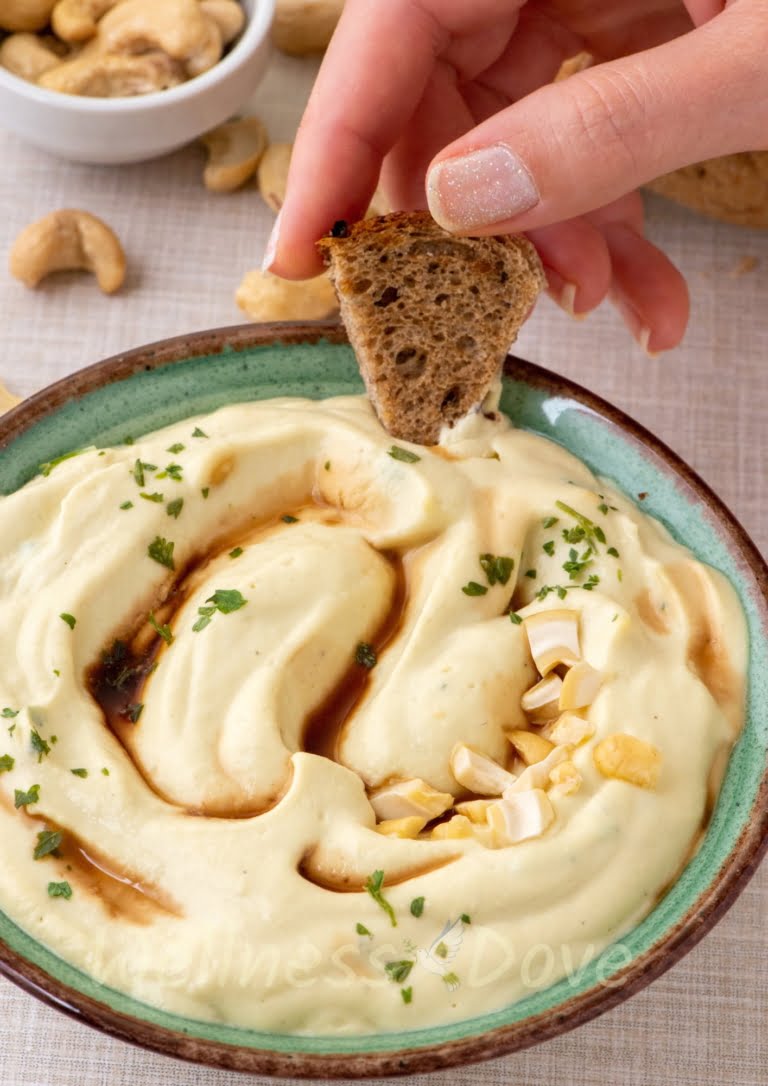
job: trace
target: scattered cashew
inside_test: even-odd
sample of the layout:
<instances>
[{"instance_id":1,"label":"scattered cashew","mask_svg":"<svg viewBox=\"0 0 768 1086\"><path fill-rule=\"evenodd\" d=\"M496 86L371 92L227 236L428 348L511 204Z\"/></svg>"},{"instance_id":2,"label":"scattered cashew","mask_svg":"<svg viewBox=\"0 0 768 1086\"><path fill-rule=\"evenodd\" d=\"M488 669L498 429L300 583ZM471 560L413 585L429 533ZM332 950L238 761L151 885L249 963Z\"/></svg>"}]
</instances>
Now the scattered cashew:
<instances>
[{"instance_id":1,"label":"scattered cashew","mask_svg":"<svg viewBox=\"0 0 768 1086\"><path fill-rule=\"evenodd\" d=\"M273 41L281 51L294 55L304 55L323 51L329 43L344 6L344 0L277 0L272 30Z\"/></svg>"},{"instance_id":2,"label":"scattered cashew","mask_svg":"<svg viewBox=\"0 0 768 1086\"><path fill-rule=\"evenodd\" d=\"M245 117L224 124L203 135L201 140L208 152L208 161L203 176L205 185L209 190L217 192L231 192L241 187L255 173L265 148L267 137L264 125L255 117Z\"/></svg>"},{"instance_id":3,"label":"scattered cashew","mask_svg":"<svg viewBox=\"0 0 768 1086\"><path fill-rule=\"evenodd\" d=\"M3 414L21 402L21 398L10 392L0 381L0 414Z\"/></svg>"},{"instance_id":4,"label":"scattered cashew","mask_svg":"<svg viewBox=\"0 0 768 1086\"><path fill-rule=\"evenodd\" d=\"M47 89L74 95L106 98L139 95L161 90L178 85L185 80L182 65L169 57L166 53L156 50L139 55L104 54L97 48L90 48L96 43L89 43L77 57L63 63L43 74L38 80L38 85Z\"/></svg>"},{"instance_id":5,"label":"scattered cashew","mask_svg":"<svg viewBox=\"0 0 768 1086\"><path fill-rule=\"evenodd\" d=\"M59 38L70 43L81 43L96 36L98 20L118 2L117 0L58 0L51 16L52 28Z\"/></svg>"},{"instance_id":6,"label":"scattered cashew","mask_svg":"<svg viewBox=\"0 0 768 1086\"><path fill-rule=\"evenodd\" d=\"M258 165L257 180L260 193L267 204L274 212L279 212L284 200L286 189L289 166L293 147L292 143L275 143L269 145L263 155Z\"/></svg>"},{"instance_id":7,"label":"scattered cashew","mask_svg":"<svg viewBox=\"0 0 768 1086\"><path fill-rule=\"evenodd\" d=\"M9 35L0 45L0 64L15 75L28 81L35 82L46 72L62 63L61 57L48 46L42 37L28 32L20 32Z\"/></svg>"},{"instance_id":8,"label":"scattered cashew","mask_svg":"<svg viewBox=\"0 0 768 1086\"><path fill-rule=\"evenodd\" d=\"M235 0L200 0L200 7L205 14L216 23L220 31L223 44L228 45L240 34L245 22L245 16L242 6Z\"/></svg>"},{"instance_id":9,"label":"scattered cashew","mask_svg":"<svg viewBox=\"0 0 768 1086\"><path fill-rule=\"evenodd\" d=\"M184 64L187 75L191 77L198 75L212 67L222 56L222 36L217 24L202 11L196 0L122 0L100 20L97 40L106 53L142 54L152 49L160 50Z\"/></svg>"},{"instance_id":10,"label":"scattered cashew","mask_svg":"<svg viewBox=\"0 0 768 1086\"><path fill-rule=\"evenodd\" d=\"M52 212L24 229L16 239L10 253L9 266L11 274L33 289L51 272L75 269L87 270L94 274L102 291L109 294L117 290L124 281L126 269L125 255L117 236L102 220L83 210L63 209Z\"/></svg>"},{"instance_id":11,"label":"scattered cashew","mask_svg":"<svg viewBox=\"0 0 768 1086\"><path fill-rule=\"evenodd\" d=\"M289 281L259 270L247 272L236 293L237 304L252 321L310 320L319 319L332 315L338 308L337 296L326 274L304 281Z\"/></svg>"},{"instance_id":12,"label":"scattered cashew","mask_svg":"<svg viewBox=\"0 0 768 1086\"><path fill-rule=\"evenodd\" d=\"M0 28L9 31L33 31L41 29L49 22L50 16L55 0L0 0Z\"/></svg>"},{"instance_id":13,"label":"scattered cashew","mask_svg":"<svg viewBox=\"0 0 768 1086\"><path fill-rule=\"evenodd\" d=\"M592 54L582 51L563 61L554 78L553 82L557 82L562 81L592 66L595 59Z\"/></svg>"}]
</instances>

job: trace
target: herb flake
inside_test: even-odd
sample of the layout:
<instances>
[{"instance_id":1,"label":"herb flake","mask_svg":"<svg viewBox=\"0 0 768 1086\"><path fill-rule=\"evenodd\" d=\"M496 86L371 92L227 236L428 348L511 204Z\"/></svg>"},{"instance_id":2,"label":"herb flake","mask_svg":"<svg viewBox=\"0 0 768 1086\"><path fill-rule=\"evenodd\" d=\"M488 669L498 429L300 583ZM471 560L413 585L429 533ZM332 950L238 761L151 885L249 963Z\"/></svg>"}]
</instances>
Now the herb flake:
<instances>
[{"instance_id":1,"label":"herb flake","mask_svg":"<svg viewBox=\"0 0 768 1086\"><path fill-rule=\"evenodd\" d=\"M406 463L415 463L420 461L421 457L414 453L399 446L393 445L388 451L388 455L394 459Z\"/></svg>"},{"instance_id":2,"label":"herb flake","mask_svg":"<svg viewBox=\"0 0 768 1086\"><path fill-rule=\"evenodd\" d=\"M70 629L74 629L76 624L76 618L72 615L68 613L62 613L58 616L69 626Z\"/></svg>"},{"instance_id":3,"label":"herb flake","mask_svg":"<svg viewBox=\"0 0 768 1086\"><path fill-rule=\"evenodd\" d=\"M184 498L177 498L168 503L166 507L166 511L168 515L175 519L178 519L184 504Z\"/></svg>"},{"instance_id":4,"label":"herb flake","mask_svg":"<svg viewBox=\"0 0 768 1086\"><path fill-rule=\"evenodd\" d=\"M14 796L14 805L16 810L39 802L40 784L34 784L26 792L19 789L15 789Z\"/></svg>"},{"instance_id":5,"label":"herb flake","mask_svg":"<svg viewBox=\"0 0 768 1086\"><path fill-rule=\"evenodd\" d=\"M33 859L39 860L50 854L55 853L62 843L63 835L60 831L56 831L44 830L37 834L37 844L33 853Z\"/></svg>"},{"instance_id":6,"label":"herb flake","mask_svg":"<svg viewBox=\"0 0 768 1086\"><path fill-rule=\"evenodd\" d=\"M72 898L73 891L68 881L56 882L48 882L47 892L49 897L54 898L61 898L68 900Z\"/></svg>"},{"instance_id":7,"label":"herb flake","mask_svg":"<svg viewBox=\"0 0 768 1086\"><path fill-rule=\"evenodd\" d=\"M485 573L490 587L496 584L507 585L514 567L514 559L508 556L497 556L488 553L480 555L479 560L480 565Z\"/></svg>"},{"instance_id":8,"label":"herb flake","mask_svg":"<svg viewBox=\"0 0 768 1086\"><path fill-rule=\"evenodd\" d=\"M50 753L50 746L48 742L40 736L36 730L32 729L30 733L30 741L32 749L38 754L38 763L42 762L42 758Z\"/></svg>"},{"instance_id":9,"label":"herb flake","mask_svg":"<svg viewBox=\"0 0 768 1086\"><path fill-rule=\"evenodd\" d=\"M148 623L163 640L168 645L173 644L174 636L169 625L167 624L159 624L156 619L154 613L150 612L148 618Z\"/></svg>"},{"instance_id":10,"label":"herb flake","mask_svg":"<svg viewBox=\"0 0 768 1086\"><path fill-rule=\"evenodd\" d=\"M385 965L385 970L390 980L401 985L409 976L414 964L413 960L400 960L389 962Z\"/></svg>"},{"instance_id":11,"label":"herb flake","mask_svg":"<svg viewBox=\"0 0 768 1086\"><path fill-rule=\"evenodd\" d=\"M372 937L372 934L368 928L363 924L358 922L356 925L356 933L361 936Z\"/></svg>"},{"instance_id":12,"label":"herb flake","mask_svg":"<svg viewBox=\"0 0 768 1086\"><path fill-rule=\"evenodd\" d=\"M423 914L425 903L425 898L422 896L413 899L410 904L410 911L413 916L419 919Z\"/></svg>"},{"instance_id":13,"label":"herb flake","mask_svg":"<svg viewBox=\"0 0 768 1086\"><path fill-rule=\"evenodd\" d=\"M359 665L369 670L376 666L378 659L377 654L373 646L365 642L360 642L357 646L355 652L355 662Z\"/></svg>"},{"instance_id":14,"label":"herb flake","mask_svg":"<svg viewBox=\"0 0 768 1086\"><path fill-rule=\"evenodd\" d=\"M76 777L84 779L88 777L88 770L84 768L74 768L70 770L71 774L76 776Z\"/></svg>"},{"instance_id":15,"label":"herb flake","mask_svg":"<svg viewBox=\"0 0 768 1086\"><path fill-rule=\"evenodd\" d=\"M175 565L173 555L175 543L157 535L154 540L149 544L147 550L148 556L161 565L171 570L175 570Z\"/></svg>"},{"instance_id":16,"label":"herb flake","mask_svg":"<svg viewBox=\"0 0 768 1086\"><path fill-rule=\"evenodd\" d=\"M489 588L474 581L469 581L466 585L462 586L462 592L466 595L472 597L482 596L486 594Z\"/></svg>"},{"instance_id":17,"label":"herb flake","mask_svg":"<svg viewBox=\"0 0 768 1086\"><path fill-rule=\"evenodd\" d=\"M5 754L7 755L0 756L0 773L10 771L14 768L15 760L12 756Z\"/></svg>"},{"instance_id":18,"label":"herb flake","mask_svg":"<svg viewBox=\"0 0 768 1086\"><path fill-rule=\"evenodd\" d=\"M383 895L382 891L384 883L384 874L383 870L376 870L367 878L364 888L366 891L388 916L392 927L397 927L397 920L393 908Z\"/></svg>"}]
</instances>

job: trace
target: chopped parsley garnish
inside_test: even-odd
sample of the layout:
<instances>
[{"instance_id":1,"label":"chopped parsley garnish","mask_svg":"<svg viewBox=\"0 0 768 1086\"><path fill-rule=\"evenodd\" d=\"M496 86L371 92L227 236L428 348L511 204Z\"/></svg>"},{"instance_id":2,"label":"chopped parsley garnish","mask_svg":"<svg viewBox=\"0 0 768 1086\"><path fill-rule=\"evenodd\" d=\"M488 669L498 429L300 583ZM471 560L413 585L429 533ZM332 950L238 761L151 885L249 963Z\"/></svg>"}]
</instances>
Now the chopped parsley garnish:
<instances>
[{"instance_id":1,"label":"chopped parsley garnish","mask_svg":"<svg viewBox=\"0 0 768 1086\"><path fill-rule=\"evenodd\" d=\"M356 933L361 936L372 937L372 934L368 928L361 923L358 922L356 925Z\"/></svg>"},{"instance_id":2,"label":"chopped parsley garnish","mask_svg":"<svg viewBox=\"0 0 768 1086\"><path fill-rule=\"evenodd\" d=\"M122 502L119 508L122 510L127 510L133 508L133 502L129 500Z\"/></svg>"},{"instance_id":3,"label":"chopped parsley garnish","mask_svg":"<svg viewBox=\"0 0 768 1086\"><path fill-rule=\"evenodd\" d=\"M470 581L466 585L462 586L462 592L468 596L476 597L485 595L489 591L487 587L474 581Z\"/></svg>"},{"instance_id":4,"label":"chopped parsley garnish","mask_svg":"<svg viewBox=\"0 0 768 1086\"><path fill-rule=\"evenodd\" d=\"M71 628L69 629L74 629L77 620L74 616L68 613L61 613L59 617Z\"/></svg>"},{"instance_id":5,"label":"chopped parsley garnish","mask_svg":"<svg viewBox=\"0 0 768 1086\"><path fill-rule=\"evenodd\" d=\"M448 948L446 944L442 941L435 947L435 954L439 957L443 959L447 958L448 954Z\"/></svg>"},{"instance_id":6,"label":"chopped parsley garnish","mask_svg":"<svg viewBox=\"0 0 768 1086\"><path fill-rule=\"evenodd\" d=\"M618 550L614 547L609 547L607 550L607 554L615 558L619 558L620 556Z\"/></svg>"},{"instance_id":7,"label":"chopped parsley garnish","mask_svg":"<svg viewBox=\"0 0 768 1086\"><path fill-rule=\"evenodd\" d=\"M331 461L327 460L324 465L324 470L329 471L331 470Z\"/></svg>"},{"instance_id":8,"label":"chopped parsley garnish","mask_svg":"<svg viewBox=\"0 0 768 1086\"><path fill-rule=\"evenodd\" d=\"M496 584L507 585L514 567L514 559L507 556L495 556L491 554L482 554L479 558L479 562L481 567L485 573L490 587Z\"/></svg>"},{"instance_id":9,"label":"chopped parsley garnish","mask_svg":"<svg viewBox=\"0 0 768 1086\"><path fill-rule=\"evenodd\" d=\"M588 578L586 582L580 586L584 590L588 591L592 591L595 586L599 584L600 580L599 576L595 574L591 574Z\"/></svg>"},{"instance_id":10,"label":"chopped parsley garnish","mask_svg":"<svg viewBox=\"0 0 768 1086\"><path fill-rule=\"evenodd\" d=\"M229 552L229 557L233 559L241 556L243 552L243 548L238 546Z\"/></svg>"},{"instance_id":11,"label":"chopped parsley garnish","mask_svg":"<svg viewBox=\"0 0 768 1086\"><path fill-rule=\"evenodd\" d=\"M184 504L184 498L177 498L167 504L166 509L167 514L175 519L177 519L181 512Z\"/></svg>"},{"instance_id":12,"label":"chopped parsley garnish","mask_svg":"<svg viewBox=\"0 0 768 1086\"><path fill-rule=\"evenodd\" d=\"M533 569L528 569L525 573L525 577L532 579L535 579L537 576L537 572L535 568L531 568Z\"/></svg>"},{"instance_id":13,"label":"chopped parsley garnish","mask_svg":"<svg viewBox=\"0 0 768 1086\"><path fill-rule=\"evenodd\" d=\"M592 563L593 549L590 545L580 556L575 548L569 549L569 559L562 566L563 570L569 574L569 580L575 580Z\"/></svg>"},{"instance_id":14,"label":"chopped parsley garnish","mask_svg":"<svg viewBox=\"0 0 768 1086\"><path fill-rule=\"evenodd\" d=\"M50 854L55 853L62 843L63 835L60 831L56 831L44 830L37 834L37 844L33 853L33 859L39 860Z\"/></svg>"},{"instance_id":15,"label":"chopped parsley garnish","mask_svg":"<svg viewBox=\"0 0 768 1086\"><path fill-rule=\"evenodd\" d=\"M408 987L401 989L401 996L404 1004L408 1004L412 1003L413 993L412 985Z\"/></svg>"},{"instance_id":16,"label":"chopped parsley garnish","mask_svg":"<svg viewBox=\"0 0 768 1086\"><path fill-rule=\"evenodd\" d=\"M586 533L583 527L578 525L571 528L562 530L562 536L566 543L575 544L582 542L586 537Z\"/></svg>"},{"instance_id":17,"label":"chopped parsley garnish","mask_svg":"<svg viewBox=\"0 0 768 1086\"><path fill-rule=\"evenodd\" d=\"M549 540L543 544L542 548L545 553L550 556L554 555L555 548L555 544L554 540Z\"/></svg>"},{"instance_id":18,"label":"chopped parsley garnish","mask_svg":"<svg viewBox=\"0 0 768 1086\"><path fill-rule=\"evenodd\" d=\"M151 611L148 617L149 624L168 646L173 643L174 637L170 627L168 624L159 624Z\"/></svg>"},{"instance_id":19,"label":"chopped parsley garnish","mask_svg":"<svg viewBox=\"0 0 768 1086\"><path fill-rule=\"evenodd\" d=\"M397 927L397 922L393 907L384 897L382 891L384 880L384 872L381 870L376 870L366 881L364 888L374 900L387 914L393 927Z\"/></svg>"},{"instance_id":20,"label":"chopped parsley garnish","mask_svg":"<svg viewBox=\"0 0 768 1086\"><path fill-rule=\"evenodd\" d=\"M7 728L9 736L13 735L16 728L16 724L15 722L10 726Z\"/></svg>"},{"instance_id":21,"label":"chopped parsley garnish","mask_svg":"<svg viewBox=\"0 0 768 1086\"><path fill-rule=\"evenodd\" d=\"M451 986L455 986L459 984L460 980L458 976L455 972L448 972L442 978L445 984Z\"/></svg>"},{"instance_id":22,"label":"chopped parsley garnish","mask_svg":"<svg viewBox=\"0 0 768 1086\"><path fill-rule=\"evenodd\" d=\"M175 570L175 566L173 554L175 544L158 535L148 546L147 552L150 558L171 570Z\"/></svg>"},{"instance_id":23,"label":"chopped parsley garnish","mask_svg":"<svg viewBox=\"0 0 768 1086\"><path fill-rule=\"evenodd\" d=\"M281 517L282 522L289 524L298 522L299 518L289 514L286 514Z\"/></svg>"},{"instance_id":24,"label":"chopped parsley garnish","mask_svg":"<svg viewBox=\"0 0 768 1086\"><path fill-rule=\"evenodd\" d=\"M156 478L161 479L168 477L176 481L182 481L182 473L183 469L181 465L174 463L166 465L165 469L157 473Z\"/></svg>"},{"instance_id":25,"label":"chopped parsley garnish","mask_svg":"<svg viewBox=\"0 0 768 1086\"><path fill-rule=\"evenodd\" d=\"M71 773L77 777L84 779L88 777L88 770L84 768L75 768L70 770Z\"/></svg>"},{"instance_id":26,"label":"chopped parsley garnish","mask_svg":"<svg viewBox=\"0 0 768 1086\"><path fill-rule=\"evenodd\" d=\"M123 440L123 444L127 446L132 446L134 443L134 438L130 435L126 435Z\"/></svg>"},{"instance_id":27,"label":"chopped parsley garnish","mask_svg":"<svg viewBox=\"0 0 768 1086\"><path fill-rule=\"evenodd\" d=\"M540 600L544 600L550 593L556 593L561 600L565 599L568 589L567 587L558 585L544 585L537 593L537 598Z\"/></svg>"},{"instance_id":28,"label":"chopped parsley garnish","mask_svg":"<svg viewBox=\"0 0 768 1086\"><path fill-rule=\"evenodd\" d=\"M145 483L145 472L151 472L156 470L156 465L146 462L142 462L139 458L135 462L133 470L133 476L136 483L139 487L144 487Z\"/></svg>"},{"instance_id":29,"label":"chopped parsley garnish","mask_svg":"<svg viewBox=\"0 0 768 1086\"><path fill-rule=\"evenodd\" d=\"M509 616L510 620L514 625L518 625L522 624L523 620L519 614L515 612L510 612Z\"/></svg>"},{"instance_id":30,"label":"chopped parsley garnish","mask_svg":"<svg viewBox=\"0 0 768 1086\"><path fill-rule=\"evenodd\" d=\"M623 580L623 572L620 568L617 571L617 580L620 582L624 581Z\"/></svg>"},{"instance_id":31,"label":"chopped parsley garnish","mask_svg":"<svg viewBox=\"0 0 768 1086\"><path fill-rule=\"evenodd\" d=\"M14 805L16 809L40 802L39 801L40 784L36 784L31 786L27 792L16 788L14 794Z\"/></svg>"},{"instance_id":32,"label":"chopped parsley garnish","mask_svg":"<svg viewBox=\"0 0 768 1086\"><path fill-rule=\"evenodd\" d=\"M413 899L410 904L410 912L414 917L419 918L422 916L424 910L425 898L422 896Z\"/></svg>"},{"instance_id":33,"label":"chopped parsley garnish","mask_svg":"<svg viewBox=\"0 0 768 1086\"><path fill-rule=\"evenodd\" d=\"M0 757L0 773L10 771L14 768L15 760L12 756L6 754Z\"/></svg>"},{"instance_id":34,"label":"chopped parsley garnish","mask_svg":"<svg viewBox=\"0 0 768 1086\"><path fill-rule=\"evenodd\" d=\"M185 449L184 444L180 443L175 443L166 450L167 451L174 455L179 453Z\"/></svg>"},{"instance_id":35,"label":"chopped parsley garnish","mask_svg":"<svg viewBox=\"0 0 768 1086\"><path fill-rule=\"evenodd\" d=\"M199 438L207 438L208 436L201 428L196 426L192 433L192 437Z\"/></svg>"},{"instance_id":36,"label":"chopped parsley garnish","mask_svg":"<svg viewBox=\"0 0 768 1086\"><path fill-rule=\"evenodd\" d=\"M140 492L140 497L145 500L155 503L159 503L163 502L164 498L163 494L158 492L146 493L148 492Z\"/></svg>"},{"instance_id":37,"label":"chopped parsley garnish","mask_svg":"<svg viewBox=\"0 0 768 1086\"><path fill-rule=\"evenodd\" d=\"M559 522L559 518L553 516L549 516L542 521L542 525L544 529L550 529Z\"/></svg>"},{"instance_id":38,"label":"chopped parsley garnish","mask_svg":"<svg viewBox=\"0 0 768 1086\"><path fill-rule=\"evenodd\" d=\"M403 983L408 977L415 963L411 960L400 960L390 962L385 965L385 971L392 981L399 984Z\"/></svg>"},{"instance_id":39,"label":"chopped parsley garnish","mask_svg":"<svg viewBox=\"0 0 768 1086\"><path fill-rule=\"evenodd\" d=\"M388 451L388 455L394 459L406 463L414 463L420 461L421 457L410 451L398 446L393 445Z\"/></svg>"},{"instance_id":40,"label":"chopped parsley garnish","mask_svg":"<svg viewBox=\"0 0 768 1086\"><path fill-rule=\"evenodd\" d=\"M54 468L63 462L88 451L92 451L94 447L90 446L72 450L57 457L48 462L41 463L39 466L40 473L46 477L52 472Z\"/></svg>"},{"instance_id":41,"label":"chopped parsley garnish","mask_svg":"<svg viewBox=\"0 0 768 1086\"><path fill-rule=\"evenodd\" d=\"M48 742L40 736L38 732L34 729L32 729L30 735L31 748L38 753L38 763L42 762L42 758L50 753L50 746Z\"/></svg>"},{"instance_id":42,"label":"chopped parsley garnish","mask_svg":"<svg viewBox=\"0 0 768 1086\"><path fill-rule=\"evenodd\" d=\"M4 707L0 713L0 717L8 719L18 716L20 710L7 707Z\"/></svg>"},{"instance_id":43,"label":"chopped parsley garnish","mask_svg":"<svg viewBox=\"0 0 768 1086\"><path fill-rule=\"evenodd\" d=\"M591 520L574 509L565 503L557 500L555 504L561 511L572 517L583 530L585 534L590 540L595 539L599 542L605 544L606 538L602 528Z\"/></svg>"},{"instance_id":44,"label":"chopped parsley garnish","mask_svg":"<svg viewBox=\"0 0 768 1086\"><path fill-rule=\"evenodd\" d=\"M106 767L102 767L101 772L101 774L107 777L110 775L109 769Z\"/></svg>"},{"instance_id":45,"label":"chopped parsley garnish","mask_svg":"<svg viewBox=\"0 0 768 1086\"><path fill-rule=\"evenodd\" d=\"M377 655L375 649L369 643L361 642L357 646L355 652L355 662L359 665L369 670L376 666L377 660Z\"/></svg>"},{"instance_id":46,"label":"chopped parsley garnish","mask_svg":"<svg viewBox=\"0 0 768 1086\"><path fill-rule=\"evenodd\" d=\"M601 502L598 506L598 510L606 516L609 511L609 506L605 502Z\"/></svg>"},{"instance_id":47,"label":"chopped parsley garnish","mask_svg":"<svg viewBox=\"0 0 768 1086\"><path fill-rule=\"evenodd\" d=\"M205 487L201 489L201 492L203 499L207 499L209 494L210 489L209 487Z\"/></svg>"},{"instance_id":48,"label":"chopped parsley garnish","mask_svg":"<svg viewBox=\"0 0 768 1086\"><path fill-rule=\"evenodd\" d=\"M246 605L248 601L244 599L241 593L237 590L216 590L213 595L206 600L207 606L198 607L198 618L192 628L194 632L198 632L205 628L211 621L213 616L217 610L223 614L233 613Z\"/></svg>"},{"instance_id":49,"label":"chopped parsley garnish","mask_svg":"<svg viewBox=\"0 0 768 1086\"><path fill-rule=\"evenodd\" d=\"M132 703L125 706L120 715L126 718L132 723L137 723L140 717L144 707L143 703Z\"/></svg>"},{"instance_id":50,"label":"chopped parsley garnish","mask_svg":"<svg viewBox=\"0 0 768 1086\"><path fill-rule=\"evenodd\" d=\"M49 882L47 889L49 898L62 898L66 900L71 899L73 891L68 881L60 882Z\"/></svg>"},{"instance_id":51,"label":"chopped parsley garnish","mask_svg":"<svg viewBox=\"0 0 768 1086\"><path fill-rule=\"evenodd\" d=\"M471 918L467 913L463 913L460 918L463 924L467 925L471 925L472 921L471 922Z\"/></svg>"}]
</instances>

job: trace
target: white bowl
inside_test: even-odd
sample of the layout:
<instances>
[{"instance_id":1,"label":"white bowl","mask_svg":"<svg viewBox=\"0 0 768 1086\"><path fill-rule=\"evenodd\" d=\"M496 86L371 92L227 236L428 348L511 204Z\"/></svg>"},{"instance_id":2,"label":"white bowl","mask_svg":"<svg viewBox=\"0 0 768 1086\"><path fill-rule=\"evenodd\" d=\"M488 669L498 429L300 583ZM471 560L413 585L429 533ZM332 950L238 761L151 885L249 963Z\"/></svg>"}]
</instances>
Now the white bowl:
<instances>
[{"instance_id":1,"label":"white bowl","mask_svg":"<svg viewBox=\"0 0 768 1086\"><path fill-rule=\"evenodd\" d=\"M247 14L246 26L236 42L216 66L179 86L140 96L110 99L75 96L44 89L15 76L0 66L0 123L34 145L71 161L102 164L135 162L157 157L180 147L234 115L254 91L266 68L270 51L269 31L273 17L275 0L240 0Z\"/></svg>"}]
</instances>

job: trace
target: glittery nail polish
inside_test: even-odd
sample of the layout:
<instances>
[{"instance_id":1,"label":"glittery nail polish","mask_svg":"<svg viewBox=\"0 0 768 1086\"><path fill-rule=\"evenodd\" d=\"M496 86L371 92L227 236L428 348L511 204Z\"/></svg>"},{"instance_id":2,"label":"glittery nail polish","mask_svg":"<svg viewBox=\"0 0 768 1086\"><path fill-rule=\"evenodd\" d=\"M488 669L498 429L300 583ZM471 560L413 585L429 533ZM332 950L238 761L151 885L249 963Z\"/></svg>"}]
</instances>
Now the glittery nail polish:
<instances>
[{"instance_id":1,"label":"glittery nail polish","mask_svg":"<svg viewBox=\"0 0 768 1086\"><path fill-rule=\"evenodd\" d=\"M513 218L534 207L540 198L534 179L519 156L506 145L499 143L464 155L442 161L432 168L427 178L427 192L430 211L438 223L448 230L464 231L487 226Z\"/></svg>"}]
</instances>

